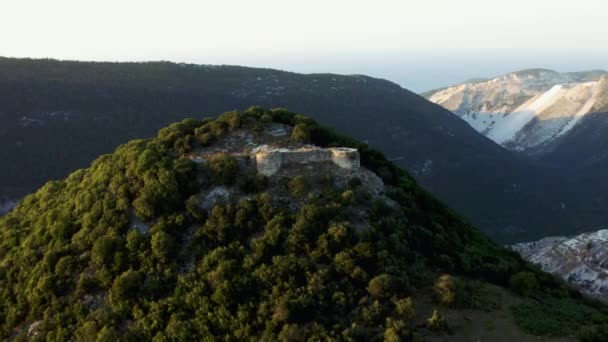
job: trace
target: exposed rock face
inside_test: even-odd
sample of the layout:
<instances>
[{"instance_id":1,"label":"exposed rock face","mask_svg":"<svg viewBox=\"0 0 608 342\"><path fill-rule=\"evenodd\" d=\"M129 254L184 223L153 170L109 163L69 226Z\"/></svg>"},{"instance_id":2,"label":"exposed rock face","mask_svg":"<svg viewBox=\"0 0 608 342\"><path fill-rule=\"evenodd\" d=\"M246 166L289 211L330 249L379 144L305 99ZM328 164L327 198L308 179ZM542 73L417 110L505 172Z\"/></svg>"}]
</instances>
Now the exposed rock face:
<instances>
[{"instance_id":1,"label":"exposed rock face","mask_svg":"<svg viewBox=\"0 0 608 342\"><path fill-rule=\"evenodd\" d=\"M257 171L267 176L275 174L282 166L290 164L303 164L327 161L330 161L344 169L358 169L360 166L360 160L358 150L351 148L320 148L312 146L308 146L298 149L284 149L286 148L275 149L264 147L257 150L256 159Z\"/></svg>"},{"instance_id":2,"label":"exposed rock face","mask_svg":"<svg viewBox=\"0 0 608 342\"><path fill-rule=\"evenodd\" d=\"M517 72L489 80L468 82L428 93L428 99L450 110L463 119L478 131L503 146L518 150L522 150L539 146L550 141L572 129L586 114L600 111L608 99L608 92L606 92L607 78L604 71L595 71L579 73L560 73L549 70L537 69Z\"/></svg>"},{"instance_id":3,"label":"exposed rock face","mask_svg":"<svg viewBox=\"0 0 608 342\"><path fill-rule=\"evenodd\" d=\"M207 210L211 210L215 206L219 204L225 204L230 199L231 195L230 190L223 186L217 186L207 192L203 199L202 197L201 208Z\"/></svg>"},{"instance_id":4,"label":"exposed rock face","mask_svg":"<svg viewBox=\"0 0 608 342\"><path fill-rule=\"evenodd\" d=\"M600 230L596 232L582 234L571 238L563 237L548 237L534 242L520 243L511 247L518 252L526 259L540 266L543 270L561 277L584 293L608 303L608 230Z\"/></svg>"}]
</instances>

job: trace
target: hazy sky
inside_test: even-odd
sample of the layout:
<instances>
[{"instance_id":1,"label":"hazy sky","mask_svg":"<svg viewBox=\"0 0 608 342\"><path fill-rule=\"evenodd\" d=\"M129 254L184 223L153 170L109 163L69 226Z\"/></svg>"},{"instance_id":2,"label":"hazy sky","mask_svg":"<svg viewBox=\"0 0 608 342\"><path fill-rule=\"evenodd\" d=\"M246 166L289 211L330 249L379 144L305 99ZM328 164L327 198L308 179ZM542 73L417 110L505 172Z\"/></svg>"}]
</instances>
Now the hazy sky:
<instances>
[{"instance_id":1,"label":"hazy sky","mask_svg":"<svg viewBox=\"0 0 608 342\"><path fill-rule=\"evenodd\" d=\"M128 61L161 60L210 64L233 64L269 67L302 72L360 73L389 79L413 90L420 91L474 77L496 75L517 69L532 67L544 67L567 71L608 67L608 24L608 0L415 0L376 0L372 1L342 0L241 0L196 1L192 0L153 1L125 0L0 0L0 55L19 57L50 57L63 59Z\"/></svg>"}]
</instances>

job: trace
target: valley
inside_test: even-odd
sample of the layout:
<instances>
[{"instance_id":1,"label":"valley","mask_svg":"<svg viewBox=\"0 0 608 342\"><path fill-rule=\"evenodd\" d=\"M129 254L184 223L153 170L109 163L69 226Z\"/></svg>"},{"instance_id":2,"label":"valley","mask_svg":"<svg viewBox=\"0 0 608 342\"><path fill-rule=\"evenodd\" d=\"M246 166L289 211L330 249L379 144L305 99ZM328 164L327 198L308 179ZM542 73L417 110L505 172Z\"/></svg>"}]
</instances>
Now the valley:
<instances>
[{"instance_id":1,"label":"valley","mask_svg":"<svg viewBox=\"0 0 608 342\"><path fill-rule=\"evenodd\" d=\"M605 131L608 126L608 73L601 70L572 73L561 73L544 69L532 69L515 72L495 78L467 82L424 94L428 99L445 107L464 120L473 128L506 148L528 156L546 165L551 171L571 178L573 186L579 193L576 210L604 211L608 190L605 179L608 169L608 147ZM573 234L545 237L536 241L515 244L511 247L526 259L550 273L557 275L587 295L608 302L608 239L605 230L597 230L593 227L586 227ZM606 226L606 220L598 217L597 226Z\"/></svg>"}]
</instances>

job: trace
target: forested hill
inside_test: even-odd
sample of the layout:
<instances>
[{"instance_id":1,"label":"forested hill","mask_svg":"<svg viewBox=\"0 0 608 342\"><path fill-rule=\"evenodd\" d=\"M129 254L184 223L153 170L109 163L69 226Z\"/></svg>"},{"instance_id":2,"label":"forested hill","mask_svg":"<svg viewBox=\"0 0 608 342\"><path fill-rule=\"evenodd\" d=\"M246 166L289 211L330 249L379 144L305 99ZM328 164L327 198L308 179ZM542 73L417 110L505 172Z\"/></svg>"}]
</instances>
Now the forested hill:
<instances>
[{"instance_id":1,"label":"forested hill","mask_svg":"<svg viewBox=\"0 0 608 342\"><path fill-rule=\"evenodd\" d=\"M531 239L549 234L566 233L589 223L600 211L589 214L577 207L567 183L553 177L551 173L511 154L479 134L449 112L390 82L363 76L346 76L326 74L305 75L274 70L227 66L188 65L163 62L145 63L102 63L0 58L0 158L2 165L0 176L0 192L10 195L32 191L47 180L62 178L71 171L88 165L97 155L111 151L123 141L140 137L151 137L158 128L183 118L246 108L252 105L289 108L307 113L324 124L330 125L383 151L389 158L410 171L421 184L496 238L507 241Z\"/></svg>"},{"instance_id":2,"label":"forested hill","mask_svg":"<svg viewBox=\"0 0 608 342\"><path fill-rule=\"evenodd\" d=\"M252 108L244 112L223 113L218 119L186 120L161 129L155 139L134 140L97 159L86 169L78 170L62 180L49 182L19 203L13 211L0 218L0 338L4 340L147 341L228 340L295 341L307 340L414 341L437 338L462 340L505 339L538 341L536 335L599 341L607 337L608 308L582 298L559 281L522 260L516 253L498 246L415 184L410 176L367 145L319 126L314 120L287 111ZM310 144L320 147L335 146L357 148L361 163L345 167L332 161L286 165L269 177L257 172L257 151L263 148L311 150Z\"/></svg>"}]
</instances>

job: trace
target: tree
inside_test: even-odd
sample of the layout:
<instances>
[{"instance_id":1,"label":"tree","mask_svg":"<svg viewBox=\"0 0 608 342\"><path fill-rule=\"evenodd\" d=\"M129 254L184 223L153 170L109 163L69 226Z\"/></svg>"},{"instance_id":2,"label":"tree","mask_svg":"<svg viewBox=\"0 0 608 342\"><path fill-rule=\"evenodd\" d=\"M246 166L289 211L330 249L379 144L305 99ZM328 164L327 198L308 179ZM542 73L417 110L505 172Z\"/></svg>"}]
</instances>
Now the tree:
<instances>
[{"instance_id":1,"label":"tree","mask_svg":"<svg viewBox=\"0 0 608 342\"><path fill-rule=\"evenodd\" d=\"M113 307L119 310L124 309L129 306L127 305L141 295L141 290L143 283L143 278L140 272L129 270L117 277L114 281L110 291L110 301Z\"/></svg>"},{"instance_id":2,"label":"tree","mask_svg":"<svg viewBox=\"0 0 608 342\"><path fill-rule=\"evenodd\" d=\"M288 186L292 195L298 197L300 197L307 193L309 186L308 180L303 176L299 175L294 177L289 181Z\"/></svg>"},{"instance_id":3,"label":"tree","mask_svg":"<svg viewBox=\"0 0 608 342\"><path fill-rule=\"evenodd\" d=\"M377 297L382 297L391 296L394 284L394 279L391 275L385 274L381 274L369 280L368 287L368 291L372 296Z\"/></svg>"},{"instance_id":4,"label":"tree","mask_svg":"<svg viewBox=\"0 0 608 342\"><path fill-rule=\"evenodd\" d=\"M206 167L210 174L212 181L217 184L224 184L229 185L234 183L238 169L238 165L236 161L233 157L226 153L218 153L213 155L207 160Z\"/></svg>"},{"instance_id":5,"label":"tree","mask_svg":"<svg viewBox=\"0 0 608 342\"><path fill-rule=\"evenodd\" d=\"M117 246L117 241L113 238L105 236L102 236L94 243L91 254L92 261L99 266L109 266L114 258L114 254L116 250Z\"/></svg>"},{"instance_id":6,"label":"tree","mask_svg":"<svg viewBox=\"0 0 608 342\"><path fill-rule=\"evenodd\" d=\"M175 241L173 237L167 233L161 231L157 231L152 235L151 244L153 255L159 260L165 263L173 252L175 247Z\"/></svg>"},{"instance_id":7,"label":"tree","mask_svg":"<svg viewBox=\"0 0 608 342\"><path fill-rule=\"evenodd\" d=\"M305 124L299 124L295 125L292 131L291 137L294 141L302 143L308 143L310 140L311 136L309 127Z\"/></svg>"}]
</instances>

